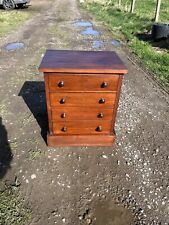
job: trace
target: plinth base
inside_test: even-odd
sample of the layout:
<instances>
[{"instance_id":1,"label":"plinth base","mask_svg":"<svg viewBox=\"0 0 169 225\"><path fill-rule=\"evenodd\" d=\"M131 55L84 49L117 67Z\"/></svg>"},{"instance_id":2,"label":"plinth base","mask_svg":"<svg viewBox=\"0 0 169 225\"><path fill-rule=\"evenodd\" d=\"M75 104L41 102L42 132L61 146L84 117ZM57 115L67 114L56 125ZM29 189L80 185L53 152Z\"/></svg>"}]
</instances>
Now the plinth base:
<instances>
[{"instance_id":1,"label":"plinth base","mask_svg":"<svg viewBox=\"0 0 169 225\"><path fill-rule=\"evenodd\" d=\"M115 134L113 135L72 135L68 136L64 135L65 136L56 135L52 135L48 134L47 137L47 142L49 147L56 147L61 146L59 147L66 146L112 146L115 140Z\"/></svg>"}]
</instances>

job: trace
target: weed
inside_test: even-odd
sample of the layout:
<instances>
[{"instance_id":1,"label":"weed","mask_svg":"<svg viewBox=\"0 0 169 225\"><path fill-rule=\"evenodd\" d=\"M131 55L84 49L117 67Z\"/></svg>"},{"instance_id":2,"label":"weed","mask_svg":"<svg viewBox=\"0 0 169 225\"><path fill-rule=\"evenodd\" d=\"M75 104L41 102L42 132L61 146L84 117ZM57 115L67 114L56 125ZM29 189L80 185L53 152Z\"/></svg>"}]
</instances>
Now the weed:
<instances>
[{"instance_id":1,"label":"weed","mask_svg":"<svg viewBox=\"0 0 169 225\"><path fill-rule=\"evenodd\" d=\"M2 36L9 32L9 31L14 29L20 24L30 17L31 13L30 12L22 11L2 11L0 14L0 36Z\"/></svg>"},{"instance_id":2,"label":"weed","mask_svg":"<svg viewBox=\"0 0 169 225\"><path fill-rule=\"evenodd\" d=\"M1 191L0 192L0 224L11 225L20 225L27 224L31 217L31 211L24 205L24 201L19 195L19 191L17 187L13 188L12 186L10 187L6 187L5 190Z\"/></svg>"},{"instance_id":3,"label":"weed","mask_svg":"<svg viewBox=\"0 0 169 225\"><path fill-rule=\"evenodd\" d=\"M34 160L36 158L40 157L42 153L40 149L32 150L31 148L29 151L29 160Z\"/></svg>"}]
</instances>

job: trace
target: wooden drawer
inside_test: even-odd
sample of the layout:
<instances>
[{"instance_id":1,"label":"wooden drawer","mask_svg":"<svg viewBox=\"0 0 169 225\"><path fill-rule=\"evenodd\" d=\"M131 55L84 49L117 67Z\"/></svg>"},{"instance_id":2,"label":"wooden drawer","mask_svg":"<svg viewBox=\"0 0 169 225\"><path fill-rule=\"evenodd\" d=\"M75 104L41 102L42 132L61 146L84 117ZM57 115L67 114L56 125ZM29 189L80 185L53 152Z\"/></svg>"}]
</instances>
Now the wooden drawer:
<instances>
[{"instance_id":1,"label":"wooden drawer","mask_svg":"<svg viewBox=\"0 0 169 225\"><path fill-rule=\"evenodd\" d=\"M84 121L69 121L63 122L57 121L59 122L53 122L53 134L60 134L64 135L71 134L108 134L110 133L111 126L111 122L109 121L88 121L82 120Z\"/></svg>"},{"instance_id":2,"label":"wooden drawer","mask_svg":"<svg viewBox=\"0 0 169 225\"><path fill-rule=\"evenodd\" d=\"M107 109L91 108L73 107L66 107L60 108L60 107L58 108L54 108L51 110L52 114L52 120L55 121L60 121L77 120L101 120L99 121L106 120L112 120L113 110L114 109Z\"/></svg>"},{"instance_id":3,"label":"wooden drawer","mask_svg":"<svg viewBox=\"0 0 169 225\"><path fill-rule=\"evenodd\" d=\"M72 107L77 106L86 107L98 107L102 108L105 107L113 108L114 104L115 104L116 94L117 93L50 93L49 98L50 96L50 105L53 107L63 107L67 106Z\"/></svg>"},{"instance_id":4,"label":"wooden drawer","mask_svg":"<svg viewBox=\"0 0 169 225\"><path fill-rule=\"evenodd\" d=\"M96 75L91 74L87 75L82 74L76 75L66 75L55 73L50 73L49 80L49 91L66 92L85 91L117 91L119 78L119 75L106 75L102 74ZM49 73L44 73L47 75L49 75Z\"/></svg>"}]
</instances>

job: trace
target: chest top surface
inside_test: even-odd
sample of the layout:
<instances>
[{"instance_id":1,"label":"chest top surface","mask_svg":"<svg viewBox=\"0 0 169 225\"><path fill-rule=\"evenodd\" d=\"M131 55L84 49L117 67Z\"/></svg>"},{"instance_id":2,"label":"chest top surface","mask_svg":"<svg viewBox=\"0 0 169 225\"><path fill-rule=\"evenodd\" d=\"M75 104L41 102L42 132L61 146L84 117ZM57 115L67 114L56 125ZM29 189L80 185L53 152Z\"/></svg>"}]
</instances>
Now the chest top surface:
<instances>
[{"instance_id":1,"label":"chest top surface","mask_svg":"<svg viewBox=\"0 0 169 225\"><path fill-rule=\"evenodd\" d=\"M122 61L115 52L111 51L83 51L61 50L47 50L43 58L39 68L39 71L44 72L52 72L73 73L96 73L100 74L104 73L108 74L112 74L116 73L121 74L125 74L128 72L126 67Z\"/></svg>"}]
</instances>

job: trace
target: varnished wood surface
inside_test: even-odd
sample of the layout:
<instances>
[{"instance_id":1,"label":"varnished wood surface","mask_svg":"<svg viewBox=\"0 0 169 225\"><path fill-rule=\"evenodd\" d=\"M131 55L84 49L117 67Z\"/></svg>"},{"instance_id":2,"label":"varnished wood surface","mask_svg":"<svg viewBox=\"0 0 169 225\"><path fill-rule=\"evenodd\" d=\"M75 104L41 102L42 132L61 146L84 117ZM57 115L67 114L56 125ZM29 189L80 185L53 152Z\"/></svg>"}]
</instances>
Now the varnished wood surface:
<instances>
[{"instance_id":1,"label":"varnished wood surface","mask_svg":"<svg viewBox=\"0 0 169 225\"><path fill-rule=\"evenodd\" d=\"M119 100L123 74L127 73L127 69L115 52L110 52L106 51L102 52L84 51L48 50L45 55L39 68L39 70L44 72L48 115L49 125L49 133L47 137L47 142L50 147L61 146L112 146L115 139L114 127L118 104ZM104 100L101 105L100 99Z\"/></svg>"},{"instance_id":2,"label":"varnished wood surface","mask_svg":"<svg viewBox=\"0 0 169 225\"><path fill-rule=\"evenodd\" d=\"M111 125L111 121L87 121L83 120L79 121L75 120L76 121L65 121L63 122L59 121L53 122L53 134L60 134L64 135L77 134L98 134L96 135L104 134L108 134L110 133ZM99 128L101 128L100 132L99 129Z\"/></svg>"},{"instance_id":3,"label":"varnished wood surface","mask_svg":"<svg viewBox=\"0 0 169 225\"><path fill-rule=\"evenodd\" d=\"M57 108L53 108L51 109L52 121L61 121L80 120L99 120L97 121L107 120L111 121L112 119L113 112L113 108L111 109L104 108L102 109L95 107L89 107L91 108L83 107L61 107L63 108L58 107Z\"/></svg>"},{"instance_id":4,"label":"varnished wood surface","mask_svg":"<svg viewBox=\"0 0 169 225\"><path fill-rule=\"evenodd\" d=\"M115 52L111 51L83 51L61 50L47 50L43 58L39 68L39 71L44 72L54 72L75 73L96 73L100 74L105 73L114 73L123 74L127 73L127 69L123 62L122 61Z\"/></svg>"},{"instance_id":5,"label":"varnished wood surface","mask_svg":"<svg viewBox=\"0 0 169 225\"><path fill-rule=\"evenodd\" d=\"M106 107L113 108L113 106L115 102L116 97L116 93L68 93L62 92L64 93L50 93L50 101L51 107L63 107L67 106L71 107L75 107L79 106L84 107L97 107L104 108ZM105 99L105 103L100 103L102 98L104 101ZM61 104L62 99L63 100L66 102L63 104Z\"/></svg>"},{"instance_id":6,"label":"varnished wood surface","mask_svg":"<svg viewBox=\"0 0 169 225\"><path fill-rule=\"evenodd\" d=\"M118 85L118 89L115 102L113 116L112 125L113 129L115 125L115 120L117 112L119 102L121 90L122 83L123 77L124 76L120 76Z\"/></svg>"},{"instance_id":7,"label":"varnished wood surface","mask_svg":"<svg viewBox=\"0 0 169 225\"><path fill-rule=\"evenodd\" d=\"M88 75L84 75L82 76L81 74L77 75L71 75L73 74L66 75L58 73L48 73L45 75L49 75L49 87L51 92L57 91L58 92L64 92L64 91L68 92L72 92L93 91L98 91L102 92L111 91L117 91L118 85L119 75L115 75L113 76L104 74L100 75L92 75L94 76Z\"/></svg>"},{"instance_id":8,"label":"varnished wood surface","mask_svg":"<svg viewBox=\"0 0 169 225\"><path fill-rule=\"evenodd\" d=\"M112 146L115 140L115 134L111 135L71 135L67 136L53 135L48 134L47 138L47 142L49 147L64 146Z\"/></svg>"}]
</instances>

